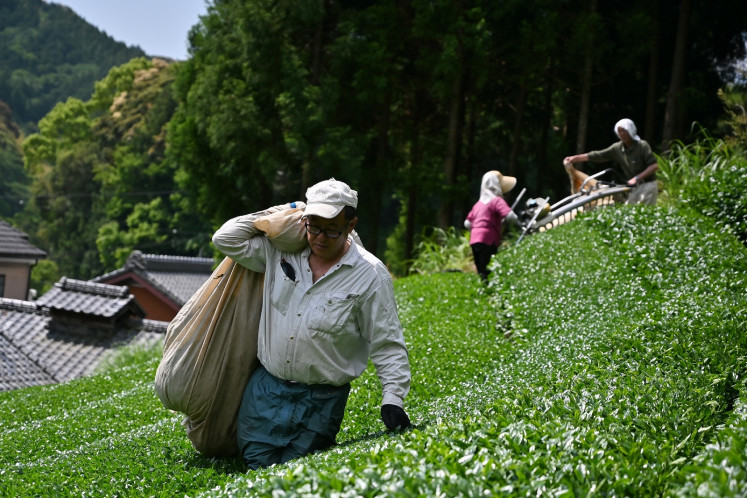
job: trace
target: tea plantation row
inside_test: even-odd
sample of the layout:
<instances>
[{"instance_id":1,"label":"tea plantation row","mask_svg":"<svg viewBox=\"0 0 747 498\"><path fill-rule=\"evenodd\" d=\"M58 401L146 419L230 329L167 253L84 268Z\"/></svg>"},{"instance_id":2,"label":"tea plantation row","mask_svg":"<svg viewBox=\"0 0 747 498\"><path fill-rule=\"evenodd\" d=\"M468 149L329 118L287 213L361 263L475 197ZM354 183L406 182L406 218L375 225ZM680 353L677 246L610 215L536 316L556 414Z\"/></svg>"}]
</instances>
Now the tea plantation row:
<instances>
[{"instance_id":1,"label":"tea plantation row","mask_svg":"<svg viewBox=\"0 0 747 498\"><path fill-rule=\"evenodd\" d=\"M722 235L709 220L666 209L623 208L596 212L502 251L496 257L491 283L486 289L474 274L448 273L405 278L394 283L414 374L412 391L405 403L416 428L404 434L385 433L378 417L380 386L371 368L355 382L337 448L258 472L246 471L239 460L208 459L193 451L180 425L181 416L165 410L154 395L152 381L158 361L157 354L136 356L128 364L100 375L62 385L0 393L0 496L144 496L329 495L344 496L609 495L721 496L743 494L747 481L747 386L747 250L731 235Z\"/></svg>"}]
</instances>

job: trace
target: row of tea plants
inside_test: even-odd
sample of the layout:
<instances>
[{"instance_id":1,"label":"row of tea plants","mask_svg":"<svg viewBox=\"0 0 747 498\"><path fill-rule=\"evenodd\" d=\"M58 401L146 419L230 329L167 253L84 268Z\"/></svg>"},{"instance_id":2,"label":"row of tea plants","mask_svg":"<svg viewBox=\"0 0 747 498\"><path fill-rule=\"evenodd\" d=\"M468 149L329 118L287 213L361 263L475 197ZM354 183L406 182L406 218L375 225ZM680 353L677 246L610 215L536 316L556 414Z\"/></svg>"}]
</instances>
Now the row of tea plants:
<instances>
[{"instance_id":1,"label":"row of tea plants","mask_svg":"<svg viewBox=\"0 0 747 498\"><path fill-rule=\"evenodd\" d=\"M65 384L0 393L0 496L454 496L505 495L710 496L739 495L747 484L747 420L745 376L747 365L747 251L732 234L725 234L709 219L672 208L622 208L597 211L498 253L487 287L474 273L450 272L411 276L394 282L410 355L414 383L405 404L415 427L406 433L386 433L379 418L380 386L372 368L354 383L338 447L261 471L247 471L238 459L209 459L193 451L180 424L182 416L163 409L152 389L159 352L136 356L99 375Z\"/></svg>"}]
</instances>

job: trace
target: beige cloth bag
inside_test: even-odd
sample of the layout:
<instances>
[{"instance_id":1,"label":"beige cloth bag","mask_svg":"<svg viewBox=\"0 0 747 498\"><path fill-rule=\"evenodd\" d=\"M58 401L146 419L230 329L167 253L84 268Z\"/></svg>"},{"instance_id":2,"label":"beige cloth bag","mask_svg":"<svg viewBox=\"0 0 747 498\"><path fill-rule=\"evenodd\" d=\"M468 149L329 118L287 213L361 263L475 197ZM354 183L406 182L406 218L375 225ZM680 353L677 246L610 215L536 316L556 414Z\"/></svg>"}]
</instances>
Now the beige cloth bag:
<instances>
[{"instance_id":1,"label":"beige cloth bag","mask_svg":"<svg viewBox=\"0 0 747 498\"><path fill-rule=\"evenodd\" d=\"M195 449L208 456L232 456L237 453L236 430L237 414L248 379L258 364L257 355L257 337L262 305L264 275L247 269L226 257L210 277L182 308L169 324L165 339L163 357L156 372L155 391L165 407L186 414L183 424ZM296 252L307 246L301 208L273 211L279 208L272 208L260 214L255 224L280 251Z\"/></svg>"}]
</instances>

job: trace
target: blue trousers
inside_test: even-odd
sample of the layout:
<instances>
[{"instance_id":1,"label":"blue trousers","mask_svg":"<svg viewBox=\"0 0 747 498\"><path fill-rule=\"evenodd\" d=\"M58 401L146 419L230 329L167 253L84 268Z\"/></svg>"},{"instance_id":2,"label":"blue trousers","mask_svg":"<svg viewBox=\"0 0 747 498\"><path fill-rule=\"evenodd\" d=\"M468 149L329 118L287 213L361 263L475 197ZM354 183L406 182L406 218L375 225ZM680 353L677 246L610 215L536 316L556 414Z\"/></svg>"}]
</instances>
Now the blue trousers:
<instances>
[{"instance_id":1,"label":"blue trousers","mask_svg":"<svg viewBox=\"0 0 747 498\"><path fill-rule=\"evenodd\" d=\"M343 386L319 385L310 385L285 381L271 375L261 364L252 375L245 389L238 415L237 426L237 439L239 450L249 468L253 469L287 461L332 446L340 429L350 389L350 383Z\"/></svg>"}]
</instances>

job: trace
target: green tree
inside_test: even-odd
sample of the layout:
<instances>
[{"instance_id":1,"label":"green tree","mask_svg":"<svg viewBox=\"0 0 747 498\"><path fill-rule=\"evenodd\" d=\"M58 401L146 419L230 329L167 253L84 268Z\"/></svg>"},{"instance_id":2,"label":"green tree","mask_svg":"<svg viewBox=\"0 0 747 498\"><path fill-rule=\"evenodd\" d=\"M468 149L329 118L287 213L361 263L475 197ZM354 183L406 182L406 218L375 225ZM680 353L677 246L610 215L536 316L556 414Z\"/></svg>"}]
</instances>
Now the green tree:
<instances>
[{"instance_id":1,"label":"green tree","mask_svg":"<svg viewBox=\"0 0 747 498\"><path fill-rule=\"evenodd\" d=\"M3 55L0 59L0 98L8 103L22 129L28 131L36 131L36 123L58 103L72 96L82 100L90 97L95 81L105 76L109 68L145 54L139 47L128 47L106 35L77 15L68 7L41 0L13 0L0 3L0 49Z\"/></svg>"},{"instance_id":2,"label":"green tree","mask_svg":"<svg viewBox=\"0 0 747 498\"><path fill-rule=\"evenodd\" d=\"M92 180L92 171L97 159L97 148L92 141L91 122L86 105L78 99L71 98L59 104L39 123L40 132L30 136L24 143L24 158L26 170L32 176L31 197L24 219L28 226L24 226L34 243L46 250L49 259L58 263L61 271L70 276L86 275L96 267L96 253L91 251L93 239L90 220L96 218L92 208L97 186Z\"/></svg>"},{"instance_id":3,"label":"green tree","mask_svg":"<svg viewBox=\"0 0 747 498\"><path fill-rule=\"evenodd\" d=\"M58 282L61 276L57 264L53 261L46 259L41 260L32 268L30 280L30 287L36 291L38 296L42 295L54 286L55 283Z\"/></svg>"},{"instance_id":4,"label":"green tree","mask_svg":"<svg viewBox=\"0 0 747 498\"><path fill-rule=\"evenodd\" d=\"M32 200L23 217L24 225L37 245L44 248L63 274L78 278L89 278L122 265L131 251L135 249L173 254L194 254L206 250L209 244L209 226L200 218L183 212L184 195L175 186L175 171L164 159L166 144L166 126L173 114L176 104L171 93L175 66L164 61L139 58L112 69L107 77L96 84L96 91L88 103L73 98L55 107L39 124L40 131L27 139L24 150L27 170L34 177L31 189Z\"/></svg>"},{"instance_id":5,"label":"green tree","mask_svg":"<svg viewBox=\"0 0 747 498\"><path fill-rule=\"evenodd\" d=\"M232 216L275 203L299 198L305 189L304 179L312 157L316 158L325 145L321 139L325 124L321 118L323 103L319 89L312 81L310 45L322 12L320 2L279 2L226 0L217 2L190 35L192 57L179 72L175 88L180 105L170 125L168 153L170 160L179 167L178 184L191 195L192 210L201 212L215 225ZM334 157L337 149L327 146L324 153Z\"/></svg>"},{"instance_id":6,"label":"green tree","mask_svg":"<svg viewBox=\"0 0 747 498\"><path fill-rule=\"evenodd\" d=\"M28 195L28 188L30 181L24 169L22 153L20 145L22 138L22 134L13 120L11 110L4 101L0 100L0 193L0 217L8 220L21 210Z\"/></svg>"},{"instance_id":7,"label":"green tree","mask_svg":"<svg viewBox=\"0 0 747 498\"><path fill-rule=\"evenodd\" d=\"M104 269L122 266L131 251L135 249L151 252L185 255L206 252L209 245L209 226L196 216L186 214L180 209L185 195L176 188L174 163L165 162L166 127L174 112L176 105L172 92L176 66L159 60L136 59L127 64L113 69L106 78L96 84L96 91L91 100L92 109L105 110L95 123L96 136L107 159L99 163L95 171L95 178L101 182L101 194L104 200L106 222L102 223L96 242Z\"/></svg>"}]
</instances>

